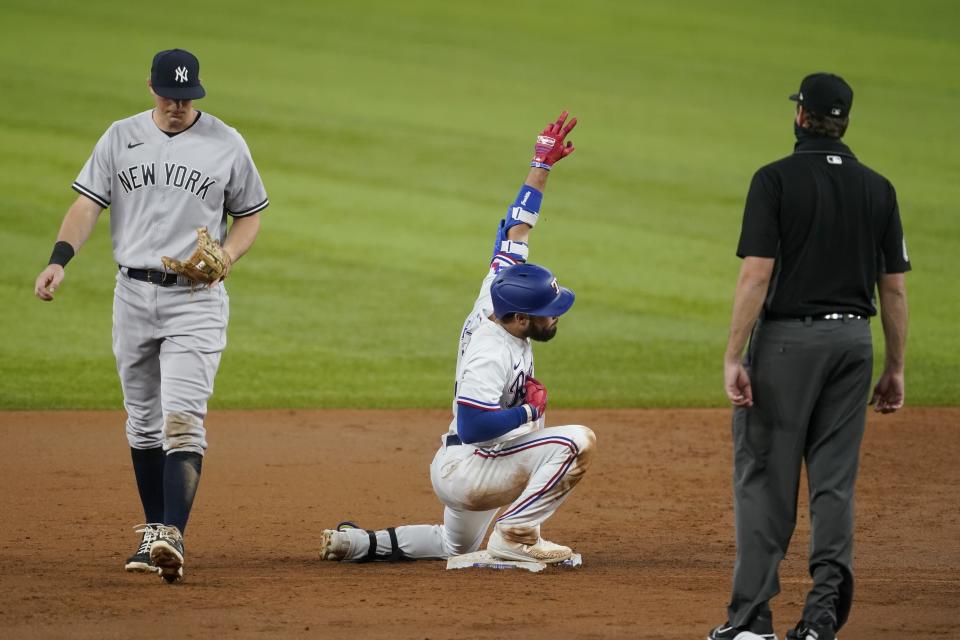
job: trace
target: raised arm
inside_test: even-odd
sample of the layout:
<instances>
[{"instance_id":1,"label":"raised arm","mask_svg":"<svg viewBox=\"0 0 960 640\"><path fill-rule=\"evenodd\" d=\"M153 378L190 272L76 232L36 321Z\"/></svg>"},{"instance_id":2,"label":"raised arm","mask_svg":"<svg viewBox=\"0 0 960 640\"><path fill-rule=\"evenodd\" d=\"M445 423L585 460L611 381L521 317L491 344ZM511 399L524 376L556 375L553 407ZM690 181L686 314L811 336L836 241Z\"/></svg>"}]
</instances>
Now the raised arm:
<instances>
[{"instance_id":1,"label":"raised arm","mask_svg":"<svg viewBox=\"0 0 960 640\"><path fill-rule=\"evenodd\" d=\"M573 130L577 123L577 118L572 118L567 122L568 112L564 110L556 120L545 127L536 140L530 171L513 204L509 207L507 216L501 221L494 249L492 265L507 266L526 261L529 253L528 247L530 232L538 220L540 207L550 170L556 162L572 154L575 148L571 141L565 141L566 136Z\"/></svg>"},{"instance_id":2,"label":"raised arm","mask_svg":"<svg viewBox=\"0 0 960 640\"><path fill-rule=\"evenodd\" d=\"M577 124L575 117L567 122L568 113L564 111L538 135L530 170L515 200L508 209L507 215L500 221L489 271L483 282L478 300L464 324L460 339L460 358L464 358L473 333L485 317L494 320L490 286L499 270L527 261L529 236L539 217L540 206L550 171L555 163L574 152L573 142L565 141L566 136ZM500 408L501 382L511 374L506 363L487 358L488 354L478 352L467 356L470 360L462 367L458 357L458 371L465 371L464 377L457 382L457 428L462 441L467 443L480 442L496 438L528 422L538 419L546 406L546 393L544 389L538 402L528 402L514 407ZM477 374L480 369L490 370L483 375Z\"/></svg>"},{"instance_id":3,"label":"raised arm","mask_svg":"<svg viewBox=\"0 0 960 640\"><path fill-rule=\"evenodd\" d=\"M102 210L101 206L82 194L75 201L68 210L64 218L48 265L38 276L35 282L35 295L43 301L52 301L54 293L64 279L64 267L79 250L89 237Z\"/></svg>"},{"instance_id":4,"label":"raised arm","mask_svg":"<svg viewBox=\"0 0 960 640\"><path fill-rule=\"evenodd\" d=\"M545 189L549 172L547 169L532 166L527 178L524 183L524 187L530 187L538 191L541 197ZM506 240L528 244L529 240L530 232L533 227L529 224L524 222L520 222L508 228L506 236Z\"/></svg>"}]
</instances>

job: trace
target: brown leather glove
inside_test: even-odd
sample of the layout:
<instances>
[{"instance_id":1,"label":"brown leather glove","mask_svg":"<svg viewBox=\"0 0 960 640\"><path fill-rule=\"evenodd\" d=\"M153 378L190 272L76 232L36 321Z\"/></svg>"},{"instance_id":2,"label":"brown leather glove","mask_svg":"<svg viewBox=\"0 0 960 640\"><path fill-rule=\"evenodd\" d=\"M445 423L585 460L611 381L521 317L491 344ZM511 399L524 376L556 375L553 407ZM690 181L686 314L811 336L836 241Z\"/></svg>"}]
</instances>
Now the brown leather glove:
<instances>
[{"instance_id":1,"label":"brown leather glove","mask_svg":"<svg viewBox=\"0 0 960 640\"><path fill-rule=\"evenodd\" d=\"M196 248L191 256L185 261L181 261L165 256L160 257L165 268L171 271L184 276L198 284L209 286L222 279L226 274L228 267L229 257L218 242L211 237L206 227L201 227L196 230L198 238Z\"/></svg>"}]
</instances>

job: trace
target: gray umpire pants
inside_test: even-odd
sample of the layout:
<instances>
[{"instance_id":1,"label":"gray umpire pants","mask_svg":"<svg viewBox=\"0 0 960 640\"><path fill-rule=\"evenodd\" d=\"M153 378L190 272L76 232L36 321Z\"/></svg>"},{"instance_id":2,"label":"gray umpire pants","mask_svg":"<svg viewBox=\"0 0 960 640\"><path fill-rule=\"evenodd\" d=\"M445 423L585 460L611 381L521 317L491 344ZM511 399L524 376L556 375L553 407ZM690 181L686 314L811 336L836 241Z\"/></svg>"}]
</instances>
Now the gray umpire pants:
<instances>
[{"instance_id":1,"label":"gray umpire pants","mask_svg":"<svg viewBox=\"0 0 960 640\"><path fill-rule=\"evenodd\" d=\"M872 371L872 347L869 323L864 319L808 321L800 320L761 321L754 329L746 361L754 397L754 407L735 409L733 419L734 466L734 498L737 552L728 618L733 626L746 626L759 614L770 615L768 601L780 591L778 568L788 548L795 525L801 464L805 459L807 467L811 529L809 569L814 584L806 600L802 619L815 623L830 623L839 630L848 617L853 595L852 550L854 522L854 489Z\"/></svg>"}]
</instances>

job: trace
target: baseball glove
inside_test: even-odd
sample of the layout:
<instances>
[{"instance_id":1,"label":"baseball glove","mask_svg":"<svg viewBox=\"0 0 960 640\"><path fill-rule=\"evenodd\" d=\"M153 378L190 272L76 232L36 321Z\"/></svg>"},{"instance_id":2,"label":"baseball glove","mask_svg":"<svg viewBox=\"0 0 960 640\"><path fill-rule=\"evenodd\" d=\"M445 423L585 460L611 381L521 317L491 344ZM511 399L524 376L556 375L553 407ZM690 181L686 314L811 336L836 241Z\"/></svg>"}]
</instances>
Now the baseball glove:
<instances>
[{"instance_id":1,"label":"baseball glove","mask_svg":"<svg viewBox=\"0 0 960 640\"><path fill-rule=\"evenodd\" d=\"M165 268L183 276L198 284L209 286L223 278L228 268L229 257L218 242L211 237L206 227L200 227L196 231L198 237L197 246L192 255L184 262L165 256L160 257Z\"/></svg>"}]
</instances>

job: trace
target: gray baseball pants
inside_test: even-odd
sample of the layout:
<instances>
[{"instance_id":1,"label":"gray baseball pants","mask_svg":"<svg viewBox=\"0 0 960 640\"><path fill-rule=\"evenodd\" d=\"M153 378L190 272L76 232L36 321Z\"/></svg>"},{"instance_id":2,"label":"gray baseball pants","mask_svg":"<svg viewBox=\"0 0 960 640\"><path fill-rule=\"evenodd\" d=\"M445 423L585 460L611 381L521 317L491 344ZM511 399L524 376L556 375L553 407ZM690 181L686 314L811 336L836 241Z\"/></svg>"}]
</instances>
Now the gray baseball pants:
<instances>
[{"instance_id":1,"label":"gray baseball pants","mask_svg":"<svg viewBox=\"0 0 960 640\"><path fill-rule=\"evenodd\" d=\"M795 525L801 465L805 460L807 467L811 527L809 570L814 582L805 602L803 619L818 624L829 623L839 630L848 617L853 595L852 551L854 524L854 489L872 371L872 347L869 323L862 319L813 321L795 320L761 321L754 330L746 361L754 396L754 407L735 409L733 419L734 468L734 497L737 551L728 619L733 626L747 626L758 613L769 613L768 601L780 591L778 568L788 548Z\"/></svg>"},{"instance_id":2,"label":"gray baseball pants","mask_svg":"<svg viewBox=\"0 0 960 640\"><path fill-rule=\"evenodd\" d=\"M166 452L178 451L204 454L206 446L204 422L222 352L226 345L226 330L229 313L229 298L222 284L194 291L188 286L163 287L129 278L121 271L117 273L113 311L113 345L127 413L126 432L130 447L137 449L163 448Z\"/></svg>"}]
</instances>

